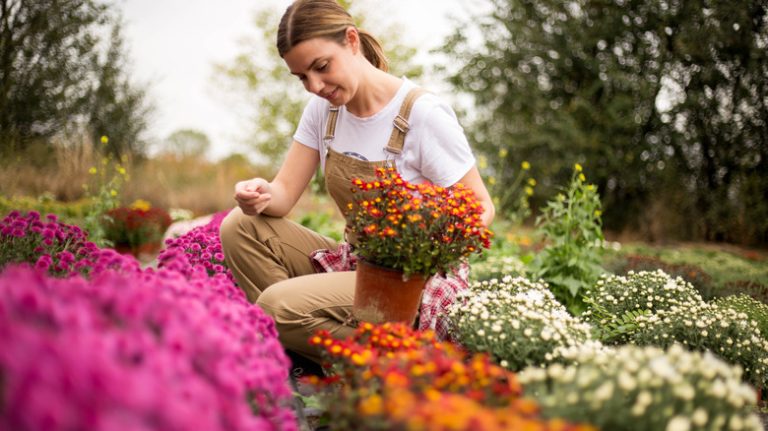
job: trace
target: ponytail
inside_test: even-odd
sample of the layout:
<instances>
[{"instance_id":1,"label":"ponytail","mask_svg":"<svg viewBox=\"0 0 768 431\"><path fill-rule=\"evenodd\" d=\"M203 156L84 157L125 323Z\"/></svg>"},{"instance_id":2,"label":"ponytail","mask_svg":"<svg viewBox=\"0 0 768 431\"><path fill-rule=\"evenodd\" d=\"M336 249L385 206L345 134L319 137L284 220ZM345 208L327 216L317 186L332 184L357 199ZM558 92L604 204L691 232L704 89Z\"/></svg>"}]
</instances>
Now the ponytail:
<instances>
[{"instance_id":1,"label":"ponytail","mask_svg":"<svg viewBox=\"0 0 768 431\"><path fill-rule=\"evenodd\" d=\"M388 71L388 60L378 40L368 32L358 29L358 32L362 51L366 59L375 67L384 71Z\"/></svg>"}]
</instances>

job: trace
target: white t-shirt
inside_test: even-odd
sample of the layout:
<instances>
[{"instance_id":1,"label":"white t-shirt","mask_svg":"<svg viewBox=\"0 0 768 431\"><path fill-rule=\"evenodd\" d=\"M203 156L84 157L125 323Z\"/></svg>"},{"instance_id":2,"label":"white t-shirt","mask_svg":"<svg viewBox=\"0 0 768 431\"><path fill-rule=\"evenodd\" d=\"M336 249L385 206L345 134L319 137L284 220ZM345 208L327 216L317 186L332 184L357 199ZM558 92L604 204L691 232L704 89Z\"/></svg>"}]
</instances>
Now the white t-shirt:
<instances>
[{"instance_id":1,"label":"white t-shirt","mask_svg":"<svg viewBox=\"0 0 768 431\"><path fill-rule=\"evenodd\" d=\"M475 165L475 159L463 131L451 107L433 94L425 93L415 101L408 120L409 130L406 136L402 154L393 157L399 172L406 181L420 183L426 180L441 186L450 186L457 182ZM384 150L392 133L394 120L408 91L416 86L406 78L393 99L380 111L370 117L358 117L347 111L344 106L340 106L334 137L329 146L335 151L363 160L372 161L386 160L388 154ZM306 106L293 138L299 143L319 151L323 148L323 138L325 134L330 103L325 99L315 95Z\"/></svg>"}]
</instances>

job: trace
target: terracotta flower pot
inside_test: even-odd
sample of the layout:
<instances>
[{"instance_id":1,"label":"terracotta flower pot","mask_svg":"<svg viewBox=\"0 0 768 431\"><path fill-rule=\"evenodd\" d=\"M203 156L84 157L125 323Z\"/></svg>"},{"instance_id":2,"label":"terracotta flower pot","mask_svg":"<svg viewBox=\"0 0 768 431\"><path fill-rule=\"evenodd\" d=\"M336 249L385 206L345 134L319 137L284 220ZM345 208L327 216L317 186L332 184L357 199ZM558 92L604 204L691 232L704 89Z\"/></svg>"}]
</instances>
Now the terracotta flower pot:
<instances>
[{"instance_id":1,"label":"terracotta flower pot","mask_svg":"<svg viewBox=\"0 0 768 431\"><path fill-rule=\"evenodd\" d=\"M357 264L355 294L353 306L353 315L357 320L374 323L395 322L403 322L412 325L416 318L426 280L423 276L413 275L405 281L402 272L370 263L360 259Z\"/></svg>"}]
</instances>

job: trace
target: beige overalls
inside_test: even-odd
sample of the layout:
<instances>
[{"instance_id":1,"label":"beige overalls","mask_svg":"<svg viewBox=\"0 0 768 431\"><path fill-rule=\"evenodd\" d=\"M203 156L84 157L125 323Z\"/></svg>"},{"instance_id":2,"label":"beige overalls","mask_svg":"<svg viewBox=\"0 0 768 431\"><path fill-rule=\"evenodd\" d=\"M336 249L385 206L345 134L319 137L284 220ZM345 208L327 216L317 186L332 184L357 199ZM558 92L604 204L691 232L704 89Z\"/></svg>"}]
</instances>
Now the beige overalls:
<instances>
[{"instance_id":1,"label":"beige overalls","mask_svg":"<svg viewBox=\"0 0 768 431\"><path fill-rule=\"evenodd\" d=\"M262 215L247 216L236 206L222 222L220 232L225 261L250 302L255 302L274 318L282 345L317 362L321 361L320 351L308 344L310 336L323 328L339 339L351 335L355 328L343 324L350 317L354 294L355 272L316 273L309 257L317 249L333 249L338 246L335 241L285 218ZM325 148L325 179L328 192L343 212L353 199L351 179L373 180L375 168L384 166L395 161L362 161L334 151L330 146L334 136L338 110L332 107L326 127ZM388 154L401 154L408 127L407 120L414 102L424 91L416 87L407 94L395 119L393 131L386 148Z\"/></svg>"}]
</instances>

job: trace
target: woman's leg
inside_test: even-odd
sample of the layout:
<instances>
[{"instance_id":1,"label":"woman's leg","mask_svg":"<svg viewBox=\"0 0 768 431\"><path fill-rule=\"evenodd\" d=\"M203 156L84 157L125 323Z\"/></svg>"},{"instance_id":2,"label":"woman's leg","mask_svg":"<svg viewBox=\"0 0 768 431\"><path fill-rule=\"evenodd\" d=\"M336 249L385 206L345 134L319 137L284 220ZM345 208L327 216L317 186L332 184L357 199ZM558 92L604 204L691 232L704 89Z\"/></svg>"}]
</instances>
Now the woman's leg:
<instances>
[{"instance_id":1,"label":"woman's leg","mask_svg":"<svg viewBox=\"0 0 768 431\"><path fill-rule=\"evenodd\" d=\"M270 286L258 299L257 303L268 314L274 318L281 342L285 348L298 353L318 363L322 360L319 349L309 344L309 338L317 331L323 329L328 331L336 338L344 338L353 334L355 328L343 324L350 317L354 298L355 276L354 271L313 274L287 279Z\"/></svg>"},{"instance_id":2,"label":"woman's leg","mask_svg":"<svg viewBox=\"0 0 768 431\"><path fill-rule=\"evenodd\" d=\"M240 208L235 207L223 221L220 228L221 241L226 263L250 302L255 302L267 287L277 282L302 275L315 273L309 256L313 251L325 248L332 249L336 247L336 242L296 223L287 219L262 215L250 216L243 213Z\"/></svg>"}]
</instances>

